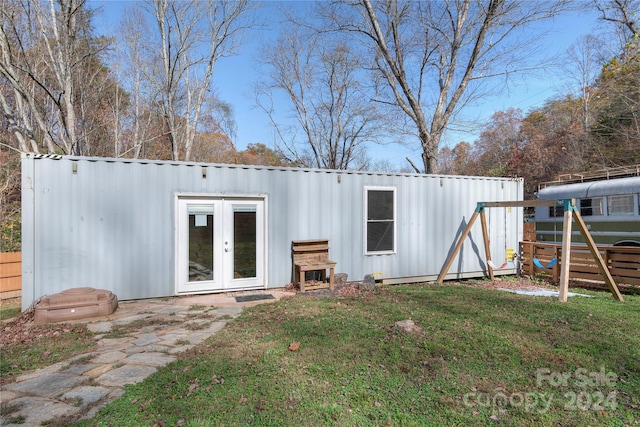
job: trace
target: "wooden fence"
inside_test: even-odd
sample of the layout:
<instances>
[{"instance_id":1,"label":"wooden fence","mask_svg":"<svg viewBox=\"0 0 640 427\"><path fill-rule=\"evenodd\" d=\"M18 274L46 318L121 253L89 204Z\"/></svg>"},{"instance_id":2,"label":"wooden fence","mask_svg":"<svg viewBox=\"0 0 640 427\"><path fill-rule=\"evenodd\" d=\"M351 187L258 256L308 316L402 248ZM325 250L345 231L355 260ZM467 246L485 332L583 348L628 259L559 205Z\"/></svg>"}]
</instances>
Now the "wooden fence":
<instances>
[{"instance_id":1,"label":"wooden fence","mask_svg":"<svg viewBox=\"0 0 640 427\"><path fill-rule=\"evenodd\" d=\"M549 275L554 282L559 282L562 259L561 254L562 245L557 244L523 241L521 245L522 261L521 267L522 273L527 275L542 274ZM629 285L640 288L640 247L618 246L600 246L598 249L616 284ZM594 259L588 248L583 245L572 245L570 255L570 270L569 275L570 279L594 282L604 282ZM548 268L540 268L534 264L534 258L538 260L541 265Z\"/></svg>"},{"instance_id":2,"label":"wooden fence","mask_svg":"<svg viewBox=\"0 0 640 427\"><path fill-rule=\"evenodd\" d=\"M0 299L19 297L21 294L21 252L13 252L11 253L0 253Z\"/></svg>"}]
</instances>

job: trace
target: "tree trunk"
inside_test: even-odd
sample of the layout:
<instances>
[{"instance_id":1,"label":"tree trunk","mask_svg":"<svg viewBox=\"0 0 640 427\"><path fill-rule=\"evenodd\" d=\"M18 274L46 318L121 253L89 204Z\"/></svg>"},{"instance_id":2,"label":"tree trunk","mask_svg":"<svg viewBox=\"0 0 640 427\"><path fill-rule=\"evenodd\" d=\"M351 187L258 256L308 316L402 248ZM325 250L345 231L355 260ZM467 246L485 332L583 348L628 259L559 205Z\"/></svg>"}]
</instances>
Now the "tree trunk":
<instances>
[{"instance_id":1,"label":"tree trunk","mask_svg":"<svg viewBox=\"0 0 640 427\"><path fill-rule=\"evenodd\" d=\"M425 132L420 134L420 138L422 149L422 156L424 171L425 174L434 174L438 173L438 148L442 133L433 133Z\"/></svg>"}]
</instances>

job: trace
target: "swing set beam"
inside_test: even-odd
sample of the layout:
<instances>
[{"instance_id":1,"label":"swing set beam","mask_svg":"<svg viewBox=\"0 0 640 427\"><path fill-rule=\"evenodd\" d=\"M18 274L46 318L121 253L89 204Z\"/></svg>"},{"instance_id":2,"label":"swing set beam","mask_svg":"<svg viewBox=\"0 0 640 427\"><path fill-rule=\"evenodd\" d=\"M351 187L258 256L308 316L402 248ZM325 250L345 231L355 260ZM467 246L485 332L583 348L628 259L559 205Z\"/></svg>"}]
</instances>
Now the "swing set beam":
<instances>
[{"instance_id":1,"label":"swing set beam","mask_svg":"<svg viewBox=\"0 0 640 427\"><path fill-rule=\"evenodd\" d=\"M563 199L559 200L534 200L490 202L478 202L474 212L457 242L452 252L447 259L437 279L437 284L442 284L449 270L478 217L480 216L486 259L491 260L488 232L486 220L485 209L493 207L531 207L564 205L562 249L562 257L560 281L559 301L566 302L568 294L572 218L575 221L594 259L605 282L615 299L619 301L624 301L621 294L601 256L589 231L575 205L575 199ZM487 262L487 268L490 280L494 280L493 267Z\"/></svg>"}]
</instances>

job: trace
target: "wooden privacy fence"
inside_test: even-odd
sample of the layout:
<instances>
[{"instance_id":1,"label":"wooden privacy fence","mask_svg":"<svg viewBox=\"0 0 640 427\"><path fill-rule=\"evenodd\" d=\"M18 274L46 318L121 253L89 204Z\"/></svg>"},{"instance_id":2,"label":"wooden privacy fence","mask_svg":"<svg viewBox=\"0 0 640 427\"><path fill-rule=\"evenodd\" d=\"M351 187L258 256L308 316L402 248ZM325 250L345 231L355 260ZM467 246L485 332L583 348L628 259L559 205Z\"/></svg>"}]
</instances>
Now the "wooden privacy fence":
<instances>
[{"instance_id":1,"label":"wooden privacy fence","mask_svg":"<svg viewBox=\"0 0 640 427\"><path fill-rule=\"evenodd\" d=\"M21 295L21 252L13 252L11 253L0 253L0 299L17 297Z\"/></svg>"},{"instance_id":2,"label":"wooden privacy fence","mask_svg":"<svg viewBox=\"0 0 640 427\"><path fill-rule=\"evenodd\" d=\"M562 245L557 244L523 241L521 245L522 262L521 267L522 273L527 275L542 274L550 275L554 282L559 282L562 259ZM640 286L640 247L618 246L599 246L598 250L607 266L612 277L617 284ZM600 282L604 282L603 278L594 259L588 248L582 245L572 245L570 252L570 263L569 278L576 280L582 280ZM534 263L534 258L545 268L541 268Z\"/></svg>"}]
</instances>

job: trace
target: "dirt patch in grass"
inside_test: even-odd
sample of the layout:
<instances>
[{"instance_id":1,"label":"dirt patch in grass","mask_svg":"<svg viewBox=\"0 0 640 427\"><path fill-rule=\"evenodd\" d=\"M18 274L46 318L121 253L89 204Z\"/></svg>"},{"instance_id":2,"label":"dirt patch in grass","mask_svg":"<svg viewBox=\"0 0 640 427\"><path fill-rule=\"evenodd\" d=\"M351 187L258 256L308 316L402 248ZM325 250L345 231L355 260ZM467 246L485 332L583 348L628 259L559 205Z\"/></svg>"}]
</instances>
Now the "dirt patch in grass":
<instances>
[{"instance_id":1,"label":"dirt patch in grass","mask_svg":"<svg viewBox=\"0 0 640 427\"><path fill-rule=\"evenodd\" d=\"M472 279L460 282L458 284L474 287L480 287L488 289L498 289L521 290L549 289L556 290L559 288L544 280L531 280L530 278L514 276L504 276L502 277L495 277L493 281L488 279Z\"/></svg>"},{"instance_id":2,"label":"dirt patch in grass","mask_svg":"<svg viewBox=\"0 0 640 427\"><path fill-rule=\"evenodd\" d=\"M284 289L285 291L303 295L327 297L328 296L340 296L355 295L360 294L367 291L360 289L358 282L347 282L346 284L339 286L335 286L333 291L326 288L301 293L299 288L294 285L293 283L289 283ZM314 283L313 281L309 281L309 283Z\"/></svg>"}]
</instances>

